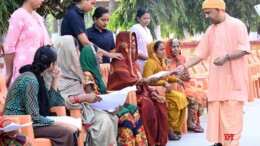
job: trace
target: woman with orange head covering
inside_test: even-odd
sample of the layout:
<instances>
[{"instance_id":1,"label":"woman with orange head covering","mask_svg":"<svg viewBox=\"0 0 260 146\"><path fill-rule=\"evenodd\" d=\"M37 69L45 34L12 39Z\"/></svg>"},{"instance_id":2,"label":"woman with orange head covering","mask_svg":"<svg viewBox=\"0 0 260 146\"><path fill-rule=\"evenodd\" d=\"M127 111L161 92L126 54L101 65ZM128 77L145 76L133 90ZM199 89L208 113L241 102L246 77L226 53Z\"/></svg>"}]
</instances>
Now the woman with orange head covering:
<instances>
[{"instance_id":1,"label":"woman with orange head covering","mask_svg":"<svg viewBox=\"0 0 260 146\"><path fill-rule=\"evenodd\" d=\"M185 93L189 102L188 111L188 120L187 122L188 126L188 130L190 130L196 132L203 132L204 130L200 125L199 117L202 115L205 105L206 94L205 91L197 89L198 88L193 87L189 84L190 76L187 70L185 72L179 75L179 78L184 81L185 81L185 90L184 90L178 85L176 84L172 85L176 87L178 91ZM169 60L169 66L170 70L174 70L180 65L184 64L186 61L185 57L181 55L180 44L179 40L175 39L169 39L166 43L165 47L166 49L166 54Z\"/></svg>"},{"instance_id":2,"label":"woman with orange head covering","mask_svg":"<svg viewBox=\"0 0 260 146\"><path fill-rule=\"evenodd\" d=\"M108 90L119 90L129 86L137 85L137 89L136 93L138 100L138 107L145 130L148 141L148 145L151 146L157 145L166 146L167 142L167 130L168 126L167 121L167 110L165 100L165 98L160 96L152 89L147 85L151 82L155 82L159 79L155 78L143 78L140 72L140 68L137 61L138 56L136 36L135 33L130 32L126 31L125 32L121 32L117 35L116 44L116 52L120 53L124 56L124 60L119 60L113 59L111 63L111 72L108 79Z\"/></svg>"},{"instance_id":3,"label":"woman with orange head covering","mask_svg":"<svg viewBox=\"0 0 260 146\"><path fill-rule=\"evenodd\" d=\"M180 133L185 119L185 115L186 107L188 104L186 97L183 93L176 91L173 90L170 83L173 83L178 82L179 84L183 84L181 80L173 76L169 75L161 79L155 83L150 83L150 85L155 86L160 86L165 87L166 91L165 90L166 99L168 103L168 132L169 140L179 140L181 137ZM163 42L159 41L155 41L147 45L149 57L144 67L143 77L145 77L145 78L162 71L167 71L169 70L167 66L166 67L165 50L165 46Z\"/></svg>"}]
</instances>

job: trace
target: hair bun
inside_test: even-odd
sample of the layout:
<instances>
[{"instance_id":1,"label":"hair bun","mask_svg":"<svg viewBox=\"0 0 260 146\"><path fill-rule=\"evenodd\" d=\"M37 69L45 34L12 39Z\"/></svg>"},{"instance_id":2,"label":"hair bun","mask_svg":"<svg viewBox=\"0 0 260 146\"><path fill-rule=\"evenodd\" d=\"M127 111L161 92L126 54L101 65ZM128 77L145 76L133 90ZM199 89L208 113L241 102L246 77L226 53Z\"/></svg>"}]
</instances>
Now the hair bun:
<instances>
[{"instance_id":1,"label":"hair bun","mask_svg":"<svg viewBox=\"0 0 260 146\"><path fill-rule=\"evenodd\" d=\"M40 59L41 62L44 62L49 58L45 55L41 55L39 59Z\"/></svg>"}]
</instances>

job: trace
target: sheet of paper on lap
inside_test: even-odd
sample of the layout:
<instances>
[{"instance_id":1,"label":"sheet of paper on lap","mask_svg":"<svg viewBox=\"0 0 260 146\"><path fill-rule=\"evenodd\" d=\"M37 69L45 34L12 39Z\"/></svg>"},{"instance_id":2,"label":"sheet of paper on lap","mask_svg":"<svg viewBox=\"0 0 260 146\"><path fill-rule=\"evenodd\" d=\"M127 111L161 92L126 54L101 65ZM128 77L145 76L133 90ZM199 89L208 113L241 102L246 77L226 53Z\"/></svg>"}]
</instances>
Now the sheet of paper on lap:
<instances>
[{"instance_id":1,"label":"sheet of paper on lap","mask_svg":"<svg viewBox=\"0 0 260 146\"><path fill-rule=\"evenodd\" d=\"M22 125L14 123L13 122L7 126L3 128L0 128L0 131L7 132L14 131L24 127L28 126L32 124L32 122L24 124L20 124Z\"/></svg>"},{"instance_id":2,"label":"sheet of paper on lap","mask_svg":"<svg viewBox=\"0 0 260 146\"><path fill-rule=\"evenodd\" d=\"M130 91L136 91L136 86L130 86L132 87L127 87L121 90L113 92L109 94L105 94L99 95L102 99L102 101L94 103L90 103L91 107L101 110L106 110L110 112L111 112L115 111L117 107L122 106L123 106L126 100L127 96Z\"/></svg>"}]
</instances>

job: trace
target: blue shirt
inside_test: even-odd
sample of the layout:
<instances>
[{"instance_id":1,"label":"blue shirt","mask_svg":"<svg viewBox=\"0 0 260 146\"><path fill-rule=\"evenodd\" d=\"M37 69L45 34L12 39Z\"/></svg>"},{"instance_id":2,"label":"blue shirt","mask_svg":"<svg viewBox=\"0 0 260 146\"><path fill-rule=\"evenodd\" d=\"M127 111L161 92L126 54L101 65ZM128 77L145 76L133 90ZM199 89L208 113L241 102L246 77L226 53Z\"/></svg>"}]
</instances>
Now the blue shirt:
<instances>
[{"instance_id":1,"label":"blue shirt","mask_svg":"<svg viewBox=\"0 0 260 146\"><path fill-rule=\"evenodd\" d=\"M89 40L100 48L108 52L109 52L114 49L115 49L115 44L113 34L112 32L106 29L103 29L101 33L95 26L94 24L93 26L87 29L88 38ZM104 56L103 57L103 63L110 63L110 59L108 57Z\"/></svg>"},{"instance_id":2,"label":"blue shirt","mask_svg":"<svg viewBox=\"0 0 260 146\"><path fill-rule=\"evenodd\" d=\"M87 33L86 28L84 21L84 11L77 7L78 6L73 6L73 7L69 9L67 13L65 15L62 22L61 27L61 35L71 35L77 39L77 36L82 33L85 33L87 37ZM83 47L83 46L78 39L80 46L80 51Z\"/></svg>"}]
</instances>

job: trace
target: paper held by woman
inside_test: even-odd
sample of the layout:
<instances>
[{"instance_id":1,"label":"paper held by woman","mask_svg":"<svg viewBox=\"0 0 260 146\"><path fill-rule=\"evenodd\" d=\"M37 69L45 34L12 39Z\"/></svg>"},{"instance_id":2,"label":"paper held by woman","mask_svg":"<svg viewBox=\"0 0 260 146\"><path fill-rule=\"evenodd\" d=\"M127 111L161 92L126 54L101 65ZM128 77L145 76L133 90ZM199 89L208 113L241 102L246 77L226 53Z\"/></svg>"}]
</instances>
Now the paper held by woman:
<instances>
[{"instance_id":1,"label":"paper held by woman","mask_svg":"<svg viewBox=\"0 0 260 146\"><path fill-rule=\"evenodd\" d=\"M17 124L12 122L12 123L7 126L3 128L0 128L0 131L7 132L14 131L27 126L31 125L33 122L22 124L23 125Z\"/></svg>"},{"instance_id":2,"label":"paper held by woman","mask_svg":"<svg viewBox=\"0 0 260 146\"><path fill-rule=\"evenodd\" d=\"M91 106L91 107L102 110L106 110L110 112L116 111L114 110L120 106L123 106L126 100L127 96L130 91L136 91L136 86L130 86L132 87L127 87L121 90L113 92L109 94L105 94L99 95L102 99L102 101L90 104Z\"/></svg>"},{"instance_id":3,"label":"paper held by woman","mask_svg":"<svg viewBox=\"0 0 260 146\"><path fill-rule=\"evenodd\" d=\"M161 71L155 74L148 77L148 78L152 78L155 77L160 78L170 75L176 75L180 74L180 71L179 70L175 70L173 71Z\"/></svg>"}]
</instances>

